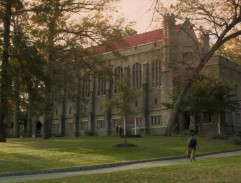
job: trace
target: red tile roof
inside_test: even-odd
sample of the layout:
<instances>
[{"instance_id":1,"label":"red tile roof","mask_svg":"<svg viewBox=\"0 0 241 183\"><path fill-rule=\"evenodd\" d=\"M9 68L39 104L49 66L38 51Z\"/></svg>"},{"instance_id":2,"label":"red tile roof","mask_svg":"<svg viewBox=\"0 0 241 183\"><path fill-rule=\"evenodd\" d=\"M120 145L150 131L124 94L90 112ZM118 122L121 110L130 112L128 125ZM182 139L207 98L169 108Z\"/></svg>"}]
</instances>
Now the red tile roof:
<instances>
[{"instance_id":1,"label":"red tile roof","mask_svg":"<svg viewBox=\"0 0 241 183\"><path fill-rule=\"evenodd\" d=\"M154 42L163 40L164 36L163 31L163 29L159 29L151 31L139 34L138 34L128 37L121 39L124 41L121 43L114 43L114 49L115 51L140 45ZM108 49L106 46L102 45L98 45L100 46L93 47L89 50L93 50L92 49L98 52L99 53L104 53L109 52L114 50ZM176 26L176 31L180 30L181 24Z\"/></svg>"},{"instance_id":2,"label":"red tile roof","mask_svg":"<svg viewBox=\"0 0 241 183\"><path fill-rule=\"evenodd\" d=\"M162 29L158 29L153 31L142 33L143 34L138 34L128 37L127 37L122 40L128 44L128 47L131 47L140 45L149 43L158 41L163 40L164 36L163 34L163 30Z\"/></svg>"}]
</instances>

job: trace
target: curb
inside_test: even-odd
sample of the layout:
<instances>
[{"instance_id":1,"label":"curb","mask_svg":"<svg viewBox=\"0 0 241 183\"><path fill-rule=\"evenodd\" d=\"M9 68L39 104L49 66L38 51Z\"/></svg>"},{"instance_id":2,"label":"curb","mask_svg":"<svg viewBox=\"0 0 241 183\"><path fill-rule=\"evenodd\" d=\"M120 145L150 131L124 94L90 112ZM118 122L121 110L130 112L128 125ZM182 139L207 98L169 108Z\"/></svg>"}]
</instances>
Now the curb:
<instances>
[{"instance_id":1,"label":"curb","mask_svg":"<svg viewBox=\"0 0 241 183\"><path fill-rule=\"evenodd\" d=\"M184 155L182 156L173 156L169 157L157 158L141 160L130 161L126 162L112 163L107 164L91 165L86 166L70 167L62 168L48 169L34 170L26 171L8 172L4 173L0 173L0 177L20 176L27 175L41 174L52 173L71 172L77 171L81 171L94 170L104 168L108 168L126 165L142 163L150 162L155 161L160 161L169 160L182 159L187 157ZM196 157L200 157L210 155L225 153L232 152L241 151L241 147L240 149L227 150L225 151L213 152L198 154L196 154Z\"/></svg>"}]
</instances>

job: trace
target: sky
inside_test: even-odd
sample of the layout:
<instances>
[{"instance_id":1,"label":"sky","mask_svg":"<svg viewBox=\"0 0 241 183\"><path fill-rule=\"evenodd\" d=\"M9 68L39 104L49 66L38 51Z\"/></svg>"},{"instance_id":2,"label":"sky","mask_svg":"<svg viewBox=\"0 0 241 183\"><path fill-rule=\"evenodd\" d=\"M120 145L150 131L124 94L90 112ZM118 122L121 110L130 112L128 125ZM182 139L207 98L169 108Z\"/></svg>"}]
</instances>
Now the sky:
<instances>
[{"instance_id":1,"label":"sky","mask_svg":"<svg viewBox=\"0 0 241 183\"><path fill-rule=\"evenodd\" d=\"M126 20L131 21L135 21L136 23L134 27L135 30L139 33L147 32L148 31L158 28L155 23L152 23L151 25L152 19L152 12L150 11L148 11L152 5L151 0L122 0L119 4L119 12L120 16L122 16L126 18ZM159 26L161 25L160 23Z\"/></svg>"}]
</instances>

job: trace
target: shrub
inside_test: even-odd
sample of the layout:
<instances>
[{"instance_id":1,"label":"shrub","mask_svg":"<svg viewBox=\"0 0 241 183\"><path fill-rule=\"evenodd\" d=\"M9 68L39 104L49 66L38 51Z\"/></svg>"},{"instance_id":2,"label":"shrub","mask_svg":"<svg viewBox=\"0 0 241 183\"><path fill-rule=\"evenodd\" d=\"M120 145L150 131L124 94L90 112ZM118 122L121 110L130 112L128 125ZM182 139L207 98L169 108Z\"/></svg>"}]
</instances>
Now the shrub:
<instances>
[{"instance_id":1,"label":"shrub","mask_svg":"<svg viewBox=\"0 0 241 183\"><path fill-rule=\"evenodd\" d=\"M220 140L224 140L228 139L228 136L222 134L218 134L212 137L214 139Z\"/></svg>"},{"instance_id":2,"label":"shrub","mask_svg":"<svg viewBox=\"0 0 241 183\"><path fill-rule=\"evenodd\" d=\"M88 130L84 132L86 136L94 136L96 134L93 132Z\"/></svg>"},{"instance_id":3,"label":"shrub","mask_svg":"<svg viewBox=\"0 0 241 183\"><path fill-rule=\"evenodd\" d=\"M237 145L241 145L241 138L234 138L232 141L233 144Z\"/></svg>"}]
</instances>

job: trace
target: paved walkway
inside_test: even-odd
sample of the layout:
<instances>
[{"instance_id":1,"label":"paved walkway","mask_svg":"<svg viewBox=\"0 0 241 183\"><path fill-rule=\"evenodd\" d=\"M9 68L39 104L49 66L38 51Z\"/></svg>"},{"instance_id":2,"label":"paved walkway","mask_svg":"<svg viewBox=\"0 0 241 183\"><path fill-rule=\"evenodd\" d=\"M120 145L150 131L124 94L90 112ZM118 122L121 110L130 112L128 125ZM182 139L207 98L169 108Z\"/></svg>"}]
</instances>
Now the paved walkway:
<instances>
[{"instance_id":1,"label":"paved walkway","mask_svg":"<svg viewBox=\"0 0 241 183\"><path fill-rule=\"evenodd\" d=\"M117 166L113 164L115 166L114 167L95 169L91 170L73 171L62 172L48 173L37 174L27 175L7 176L1 176L0 179L0 183L10 183L18 181L34 180L41 179L50 179L66 177L73 176L81 175L96 174L114 172L126 170L130 170L143 168L156 167L172 165L187 163L189 163L185 158L181 157L173 157L173 158L165 160L154 161L152 160L149 162L145 162L139 163L135 162L134 164L129 164ZM202 160L206 160L215 158L231 156L241 155L241 150L235 150L237 151L218 153L206 155L198 155L197 159L198 161Z\"/></svg>"}]
</instances>

